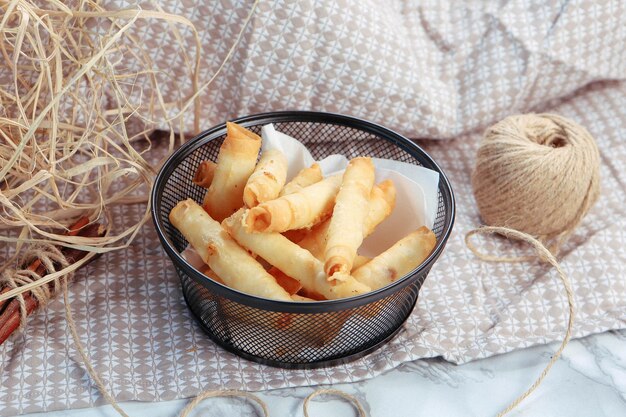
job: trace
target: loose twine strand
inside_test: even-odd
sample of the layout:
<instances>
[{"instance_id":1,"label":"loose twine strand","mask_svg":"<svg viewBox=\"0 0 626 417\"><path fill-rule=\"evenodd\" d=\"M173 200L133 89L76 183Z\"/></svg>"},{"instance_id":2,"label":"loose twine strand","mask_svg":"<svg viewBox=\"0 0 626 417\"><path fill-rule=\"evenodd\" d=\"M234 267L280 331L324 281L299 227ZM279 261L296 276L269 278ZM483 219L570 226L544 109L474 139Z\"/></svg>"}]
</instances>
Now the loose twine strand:
<instances>
[{"instance_id":1,"label":"loose twine strand","mask_svg":"<svg viewBox=\"0 0 626 417\"><path fill-rule=\"evenodd\" d=\"M306 397L303 403L303 410L305 417L310 417L308 409L309 403L312 399L318 396L323 395L328 395L337 396L346 400L353 405L357 412L359 417L365 417L366 413L357 398L351 395L341 391L334 389L319 389Z\"/></svg>"},{"instance_id":2,"label":"loose twine strand","mask_svg":"<svg viewBox=\"0 0 626 417\"><path fill-rule=\"evenodd\" d=\"M477 256L484 261L517 263L532 260L535 256L497 256L481 253L469 239L476 234L500 234L507 238L521 241L531 245L540 260L548 263L555 268L566 292L569 311L567 329L562 343L534 384L498 415L501 416L509 412L530 395L542 382L570 340L574 324L575 309L573 292L570 282L555 258L560 248L600 196L600 160L599 151L593 137L585 128L574 121L555 114L544 113L540 114L525 114L509 116L487 129L477 151L475 167L472 176L472 187L481 218L488 226L470 231L465 237L466 246ZM548 249L544 243L551 243Z\"/></svg>"},{"instance_id":3,"label":"loose twine strand","mask_svg":"<svg viewBox=\"0 0 626 417\"><path fill-rule=\"evenodd\" d=\"M38 259L47 271L55 271L55 265L59 265L61 269L67 267L69 263L63 254L58 248L51 244L41 244L39 245L30 247L24 252L22 264L26 264L33 259ZM42 277L34 270L23 268L21 269L5 269L0 275L0 287L7 287L15 289L38 281ZM47 285L35 286L31 292L32 296L36 299L40 306L44 306L54 295L58 293L59 285L58 281L54 281L53 288ZM19 303L20 319L20 323L18 331L22 330L25 325L28 314L26 303L23 295L19 293L16 297ZM67 274L67 278L71 278L71 274Z\"/></svg>"},{"instance_id":4,"label":"loose twine strand","mask_svg":"<svg viewBox=\"0 0 626 417\"><path fill-rule=\"evenodd\" d=\"M511 411L515 408L535 391L547 376L550 370L559 358L571 338L574 325L575 311L574 294L569 279L562 269L552 252L545 247L541 242L529 234L505 227L489 226L485 226L480 228L472 230L466 234L465 239L466 246L479 258L485 261L515 263L527 260L531 257L500 257L482 253L470 240L473 235L486 235L499 234L504 236L509 239L519 240L532 246L539 258L553 266L556 270L565 290L567 297L569 318L565 335L561 344L540 375L528 390L515 399L507 408L497 414L497 417L503 416Z\"/></svg>"}]
</instances>

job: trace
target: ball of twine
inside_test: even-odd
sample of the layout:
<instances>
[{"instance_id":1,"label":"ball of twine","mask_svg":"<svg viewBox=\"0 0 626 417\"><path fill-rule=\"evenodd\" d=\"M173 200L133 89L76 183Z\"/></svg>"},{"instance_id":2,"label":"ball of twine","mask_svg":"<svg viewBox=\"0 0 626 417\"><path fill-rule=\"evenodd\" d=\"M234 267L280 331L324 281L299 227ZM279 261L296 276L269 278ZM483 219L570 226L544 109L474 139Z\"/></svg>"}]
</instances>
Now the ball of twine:
<instances>
[{"instance_id":1,"label":"ball of twine","mask_svg":"<svg viewBox=\"0 0 626 417\"><path fill-rule=\"evenodd\" d=\"M559 245L579 223L599 196L599 153L593 138L585 128L570 120L554 114L526 114L510 116L491 127L486 131L478 151L475 169L472 175L472 185L482 220L488 225L511 228L531 235L543 242L556 241L553 247L557 251Z\"/></svg>"},{"instance_id":2,"label":"ball of twine","mask_svg":"<svg viewBox=\"0 0 626 417\"><path fill-rule=\"evenodd\" d=\"M594 140L587 130L573 121L554 114L527 114L507 117L487 130L479 147L475 168L472 177L472 185L482 220L488 225L472 230L466 234L465 241L469 249L482 260L500 262L518 262L533 260L534 256L524 257L496 256L483 253L470 241L473 235L499 234L507 238L525 242L533 248L537 257L555 268L566 292L568 305L568 318L566 331L562 343L533 385L497 415L502 416L510 412L538 388L567 345L573 333L575 312L574 291L568 278L555 257L561 244L580 222L599 196L599 167L600 163L599 152ZM551 242L550 250L546 245Z\"/></svg>"}]
</instances>

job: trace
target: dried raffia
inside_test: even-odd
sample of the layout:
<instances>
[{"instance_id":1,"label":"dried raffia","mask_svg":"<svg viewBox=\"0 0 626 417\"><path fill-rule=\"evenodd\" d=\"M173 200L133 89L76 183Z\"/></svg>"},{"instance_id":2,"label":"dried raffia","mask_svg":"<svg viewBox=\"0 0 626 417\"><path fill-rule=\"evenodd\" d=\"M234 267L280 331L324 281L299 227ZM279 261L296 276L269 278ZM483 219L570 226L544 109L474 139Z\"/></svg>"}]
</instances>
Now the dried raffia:
<instances>
[{"instance_id":1,"label":"dried raffia","mask_svg":"<svg viewBox=\"0 0 626 417\"><path fill-rule=\"evenodd\" d=\"M0 158L0 242L11 245L8 257L0 258L0 270L19 269L18 262L31 247L66 247L100 253L127 247L149 217L148 195L156 167L144 158L152 146L150 134L157 127L169 130L169 151L175 147L176 134L186 117L194 117L195 130L199 130L199 94L213 81L236 46L236 41L214 76L200 87L198 78L201 47L197 31L188 19L164 12L155 1L153 10L136 9L106 10L96 1L77 1L69 4L56 1L13 0L0 2ZM156 20L168 22L170 40L179 45L176 49L182 56L191 89L185 96L165 98L160 87L168 80L167 62L158 66L144 49L137 28ZM1 294L0 301L34 289L71 273L90 259L87 258ZM85 214L91 221L109 225L109 233L103 237L67 236L68 225ZM143 216L136 223L126 226L112 218L112 208L122 204L144 204ZM181 29L194 38L195 50L184 46Z\"/></svg>"}]
</instances>

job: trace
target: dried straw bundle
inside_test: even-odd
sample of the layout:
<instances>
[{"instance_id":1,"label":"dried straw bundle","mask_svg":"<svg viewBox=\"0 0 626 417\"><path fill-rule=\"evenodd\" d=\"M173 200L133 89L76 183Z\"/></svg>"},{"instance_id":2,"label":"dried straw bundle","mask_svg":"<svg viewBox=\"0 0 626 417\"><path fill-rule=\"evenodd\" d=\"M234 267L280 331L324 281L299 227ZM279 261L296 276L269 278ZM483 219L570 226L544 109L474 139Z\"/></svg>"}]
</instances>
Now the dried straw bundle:
<instances>
[{"instance_id":1,"label":"dried straw bundle","mask_svg":"<svg viewBox=\"0 0 626 417\"><path fill-rule=\"evenodd\" d=\"M202 86L197 85L201 48L198 34L192 23L185 18L163 12L156 2L153 10L106 10L95 0L78 1L71 5L57 0L43 2L20 0L0 1L0 242L11 245L10 250L0 251L0 272L22 266L21 253L33 245L55 245L89 251L90 255L78 262L0 295L0 301L28 291L74 271L96 254L127 247L149 216L149 203L141 220L129 227L94 238L67 235L68 226L81 216L88 215L91 222L113 225L109 210L116 205L148 202L148 194L156 167L144 158L151 147L150 134L157 127L169 130L169 151L175 146L175 131L182 133L184 118L195 116L194 126L199 127L198 95L217 75L234 50L239 38L234 43L217 72ZM155 63L143 48L138 28L155 20L168 21L169 35L185 63L184 74L190 78L191 90L178 97L163 97L160 88L172 75L167 62ZM183 43L184 36L195 38L195 49ZM128 130L130 120L135 120L135 130ZM3 251L11 254L1 259Z\"/></svg>"}]
</instances>

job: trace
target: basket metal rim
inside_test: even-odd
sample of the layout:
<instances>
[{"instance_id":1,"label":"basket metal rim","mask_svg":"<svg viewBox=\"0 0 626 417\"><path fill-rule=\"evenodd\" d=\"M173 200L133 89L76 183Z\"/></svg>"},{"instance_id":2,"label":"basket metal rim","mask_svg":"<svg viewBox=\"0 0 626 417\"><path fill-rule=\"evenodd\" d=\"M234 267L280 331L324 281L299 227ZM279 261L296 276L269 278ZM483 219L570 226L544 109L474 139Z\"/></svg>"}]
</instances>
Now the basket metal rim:
<instances>
[{"instance_id":1,"label":"basket metal rim","mask_svg":"<svg viewBox=\"0 0 626 417\"><path fill-rule=\"evenodd\" d=\"M280 111L255 114L237 118L232 121L246 127L260 124L286 122L306 122L332 124L355 128L374 134L391 142L413 156L419 155L424 167L435 170L439 173L439 190L447 195L451 205L445 216L450 219L444 226L441 236L431 254L415 269L396 281L386 286L368 293L346 298L306 303L274 300L260 297L245 293L208 279L185 260L165 235L158 211L160 207L161 193L167 180L180 161L200 147L224 135L226 131L226 122L219 124L200 133L181 146L164 162L155 179L151 194L151 216L159 239L165 251L175 265L207 289L239 303L264 310L290 313L313 314L324 312L346 310L375 302L411 284L412 280L423 272L428 271L443 251L452 230L455 219L455 200L453 190L445 173L426 151L409 139L390 129L373 122L355 117L333 113L310 111Z\"/></svg>"}]
</instances>

